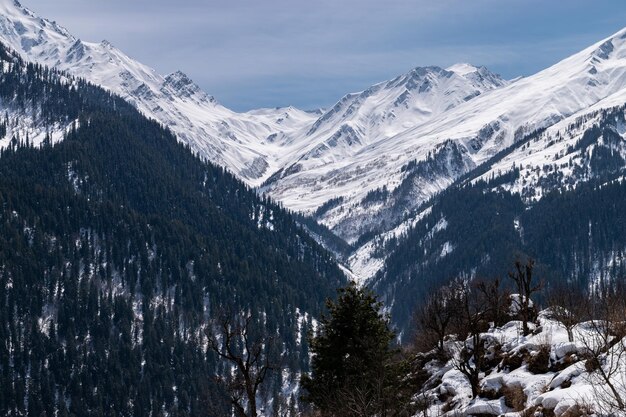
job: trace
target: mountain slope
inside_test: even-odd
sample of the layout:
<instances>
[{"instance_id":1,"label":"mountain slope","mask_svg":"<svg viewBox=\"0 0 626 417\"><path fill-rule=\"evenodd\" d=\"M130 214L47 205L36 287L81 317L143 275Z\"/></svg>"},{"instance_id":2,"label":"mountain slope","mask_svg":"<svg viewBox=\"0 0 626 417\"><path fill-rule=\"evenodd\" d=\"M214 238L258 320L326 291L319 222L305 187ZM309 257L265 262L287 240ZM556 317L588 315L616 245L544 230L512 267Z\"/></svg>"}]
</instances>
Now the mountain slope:
<instances>
[{"instance_id":1,"label":"mountain slope","mask_svg":"<svg viewBox=\"0 0 626 417\"><path fill-rule=\"evenodd\" d=\"M24 62L0 46L0 86L2 101L35 115L43 106L46 116L39 121L73 121L63 140L55 144L46 139L36 148L30 140L14 137L0 155L0 333L0 409L2 415L155 415L159 413L185 416L226 415L228 407L214 376L228 373L206 349L206 334L210 319L221 310L252 315L260 330L278 336L274 349L283 358L284 372L274 372L259 400L265 403L289 394L293 376L309 364L305 333L323 307L323 302L345 278L329 254L315 244L286 211L255 193L222 169L199 159L157 123L147 120L121 98L64 74Z\"/></svg>"},{"instance_id":2,"label":"mountain slope","mask_svg":"<svg viewBox=\"0 0 626 417\"><path fill-rule=\"evenodd\" d=\"M626 78L624 30L537 74L508 83L485 69L462 63L444 70L436 67L417 68L392 80L375 85L362 92L347 95L334 106L320 115L291 108L261 110L239 114L222 107L180 71L164 78L151 69L133 60L106 42L98 44L79 41L57 24L40 18L15 1L1 0L0 37L27 59L70 71L121 95L144 113L167 126L202 157L224 166L251 185L264 185L261 189L291 209L313 214L337 234L352 243L396 228L423 203L451 185L457 179L536 130L547 127L592 107L621 104Z\"/></svg>"},{"instance_id":3,"label":"mountain slope","mask_svg":"<svg viewBox=\"0 0 626 417\"><path fill-rule=\"evenodd\" d=\"M106 41L99 43L84 42L71 35L67 30L55 23L39 17L15 0L0 0L0 40L15 50L27 60L59 69L103 87L121 96L134 105L145 115L156 120L170 128L182 142L187 144L202 157L227 168L244 180L253 183L269 175L268 163L277 151L274 136L284 135L315 120L316 115L289 108L280 110L283 116L251 113L238 114L222 106L202 90L181 71L163 77L152 69L132 59Z\"/></svg>"},{"instance_id":4,"label":"mountain slope","mask_svg":"<svg viewBox=\"0 0 626 417\"><path fill-rule=\"evenodd\" d=\"M353 179L341 171L362 154L409 128L421 125L480 95L485 92L506 85L505 81L485 68L478 68L465 64L447 70L437 67L417 68L392 80L375 85L361 92L347 95L323 115L308 129L296 134L295 142L301 144L288 153L280 163L283 167L267 181L263 189L290 207L309 212L333 197L351 197L356 194L362 197L375 186L382 186L388 178L382 177L370 184L359 183L359 187L354 186L362 175L356 174ZM319 185L320 178L323 183L332 185L323 189ZM328 220L328 225L335 226Z\"/></svg>"},{"instance_id":5,"label":"mountain slope","mask_svg":"<svg viewBox=\"0 0 626 417\"><path fill-rule=\"evenodd\" d=\"M298 169L287 170L270 188L270 193L287 205L312 210L331 198L341 197L343 202L319 218L344 237L353 240L371 231L379 232L370 223L378 224L387 223L383 231L393 228L403 216L390 216L387 212L390 207L397 206L399 213L409 213L431 197L445 189L458 178L534 131L549 126L595 105L616 105L624 95L626 83L625 39L626 31L622 31L535 75L486 92L415 126L386 139L363 147L349 157L326 161L307 170L307 164L296 165ZM406 189L401 199L394 198L377 202L373 207L366 207L361 203L367 193L386 186L390 193L404 185ZM352 132L348 129L343 136L348 137ZM416 176L412 167L421 170Z\"/></svg>"},{"instance_id":6,"label":"mountain slope","mask_svg":"<svg viewBox=\"0 0 626 417\"><path fill-rule=\"evenodd\" d=\"M614 133L613 126L623 124L624 108L606 114L605 123L590 129L585 144L588 159L584 165L590 169L571 167L584 181L577 183L562 182L558 171L545 170L543 186L555 190L542 195L541 199L524 200L521 195L511 193L512 184L523 183L520 169L498 177L490 178L490 182L478 181L464 182L449 188L424 209L422 216L400 236L379 241L373 253L381 259L381 269L369 282L384 298L399 328L410 333L412 314L432 289L456 277L473 278L489 278L506 271L517 257L533 257L538 263L538 274L547 287L564 285L583 290L622 283L626 269L626 218L622 209L626 203L625 163L622 154L626 148L624 138Z\"/></svg>"}]
</instances>

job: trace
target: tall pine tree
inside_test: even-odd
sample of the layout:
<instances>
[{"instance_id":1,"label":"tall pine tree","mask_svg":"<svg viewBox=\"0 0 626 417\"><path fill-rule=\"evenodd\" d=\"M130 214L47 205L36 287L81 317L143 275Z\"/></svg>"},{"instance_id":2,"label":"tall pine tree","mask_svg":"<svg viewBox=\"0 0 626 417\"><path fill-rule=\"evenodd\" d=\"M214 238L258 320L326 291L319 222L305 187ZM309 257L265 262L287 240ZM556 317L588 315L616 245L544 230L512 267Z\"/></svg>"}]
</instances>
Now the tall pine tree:
<instances>
[{"instance_id":1,"label":"tall pine tree","mask_svg":"<svg viewBox=\"0 0 626 417\"><path fill-rule=\"evenodd\" d=\"M397 363L394 359L392 344L394 333L389 327L389 319L382 311L382 305L368 289L358 287L354 283L340 290L337 301L327 301L329 315L322 317L318 334L311 339L312 365L312 375L303 377L302 384L306 392L304 399L308 402L324 416L365 416L373 415L390 416L399 414L391 411L395 407L392 387L398 383Z\"/></svg>"}]
</instances>

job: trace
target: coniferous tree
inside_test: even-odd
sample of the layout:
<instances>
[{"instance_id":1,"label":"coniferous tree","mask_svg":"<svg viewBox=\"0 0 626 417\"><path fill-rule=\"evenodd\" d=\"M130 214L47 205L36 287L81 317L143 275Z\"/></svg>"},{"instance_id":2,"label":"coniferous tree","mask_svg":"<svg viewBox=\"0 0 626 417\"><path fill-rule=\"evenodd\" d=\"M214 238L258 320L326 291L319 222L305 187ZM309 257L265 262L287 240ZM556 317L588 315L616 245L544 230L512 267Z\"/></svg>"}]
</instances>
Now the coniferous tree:
<instances>
[{"instance_id":1,"label":"coniferous tree","mask_svg":"<svg viewBox=\"0 0 626 417\"><path fill-rule=\"evenodd\" d=\"M317 335L310 341L310 349L313 354L311 375L303 377L302 384L306 392L304 399L310 403L324 416L382 416L401 415L394 410L401 408L396 401L394 388L399 382L396 364L393 360L394 352L392 345L394 334L389 327L389 318L381 311L382 305L370 290L358 287L353 283L339 290L338 301L329 301L327 305L329 313L322 318Z\"/></svg>"}]
</instances>

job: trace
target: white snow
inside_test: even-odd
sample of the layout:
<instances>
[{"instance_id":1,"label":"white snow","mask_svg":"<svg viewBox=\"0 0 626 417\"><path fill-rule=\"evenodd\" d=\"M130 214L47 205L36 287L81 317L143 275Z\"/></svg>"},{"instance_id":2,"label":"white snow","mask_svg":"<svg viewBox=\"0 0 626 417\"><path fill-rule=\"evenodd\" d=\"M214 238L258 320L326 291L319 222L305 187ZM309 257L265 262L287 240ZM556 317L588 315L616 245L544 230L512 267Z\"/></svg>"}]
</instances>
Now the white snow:
<instances>
[{"instance_id":1,"label":"white snow","mask_svg":"<svg viewBox=\"0 0 626 417\"><path fill-rule=\"evenodd\" d=\"M84 78L124 97L146 115L166 125L198 155L227 168L252 186L259 186L271 179L261 190L293 210L310 213L332 198L343 197L341 204L323 216L322 222L351 242L355 241L362 226L387 208L387 201L365 206L362 201L369 191L386 187L391 194L408 177L404 168L409 162L423 161L447 146L458 151L460 161L445 161L445 169L420 177L411 184L410 204L400 225L394 220L384 226L383 235L413 221L414 209L451 185L458 177L539 128L549 128L538 141L533 141L498 162L484 177L506 172L521 166L521 180L510 186L511 191L536 188L535 200L546 192L537 186L544 165L555 166L567 176L572 173L565 152L569 145L576 142L583 131L567 136L564 132L576 120L598 110L626 103L626 29L534 75L508 82L484 68L462 63L444 69L436 67L416 68L393 79L345 96L331 108L320 112L305 112L292 107L262 109L239 114L224 107L180 71L165 76L129 57L106 41L95 43L82 41L54 22L39 17L13 0L0 0L0 40L28 60L55 67ZM351 259L350 268L358 276L367 279L382 266L382 260L371 258L373 246L370 241ZM31 140L41 141L42 133L26 123L17 130L29 131ZM66 126L57 126L53 129L54 141L61 140ZM0 146L7 146L6 137Z\"/></svg>"},{"instance_id":2,"label":"white snow","mask_svg":"<svg viewBox=\"0 0 626 417\"><path fill-rule=\"evenodd\" d=\"M626 30L607 38L537 74L511 83L489 84L478 87L465 79L476 72L467 73L468 65L453 66L454 76L448 77L431 68L424 76L417 70L390 82L376 85L361 93L347 95L322 117L306 134L307 139L300 150L287 158L291 168L282 178L265 189L289 208L310 212L333 196L344 196L343 204L321 220L332 227L340 221L353 221L357 226L363 214L358 208L360 200L371 190L385 186L392 192L406 176L401 168L409 162L425 160L435 149L450 140L464 150L465 168L469 169L486 161L500 151L539 128L552 126L572 116L626 102ZM411 90L412 100L408 108L393 106L389 96L398 97L387 88L405 83L412 77L422 83L428 82L432 91ZM419 185L416 190L422 203L455 181L446 174L436 174ZM567 144L558 144L547 149L544 142L541 149L547 155L541 156L531 149L529 153L534 160L550 159ZM460 100L470 85L483 93L467 101ZM496 168L506 172L519 155L514 155L503 165Z\"/></svg>"},{"instance_id":3,"label":"white snow","mask_svg":"<svg viewBox=\"0 0 626 417\"><path fill-rule=\"evenodd\" d=\"M580 405L599 405L597 396L607 388L601 380L586 370L584 356L589 340L593 340L596 327L583 323L574 328L575 342L569 342L566 330L561 324L548 318L546 311L540 313L540 330L529 336L522 336L519 322L511 322L500 328L493 328L481 336L500 345L504 355L534 355L545 346L550 352L550 359L553 364L568 357L571 362L564 362L562 371L550 370L545 373L535 374L529 371L525 361L520 368L511 370L505 367L496 366L482 376L481 386L483 390L498 392L503 387L520 387L527 397L525 408L539 406L546 410L552 410L556 416L562 416L572 407ZM513 409L507 407L503 396L497 399L473 398L469 381L453 366L457 359L453 358L446 364L428 368L435 378L440 378L440 383L418 395L436 399L438 393L448 393L447 405L453 408L446 414L442 414L443 402L435 400L430 406L429 415L465 415L480 414L518 416ZM614 373L614 385L626 396L626 363L620 363L620 352L616 346L609 352L603 366L618 363L619 371ZM459 352L459 341L450 338L446 343L448 352ZM601 412L598 406L597 413Z\"/></svg>"},{"instance_id":4,"label":"white snow","mask_svg":"<svg viewBox=\"0 0 626 417\"><path fill-rule=\"evenodd\" d=\"M318 117L314 114L292 108L268 109L242 114L234 112L222 106L202 90L182 72L176 72L164 77L152 69L129 57L105 40L99 43L85 42L72 36L66 29L51 21L43 19L13 0L0 0L0 41L16 51L27 60L57 68L101 86L124 97L147 116L167 125L182 141L189 144L192 150L201 156L227 168L251 184L257 184L271 174L268 161L276 159L288 134L304 124L310 124Z\"/></svg>"}]
</instances>

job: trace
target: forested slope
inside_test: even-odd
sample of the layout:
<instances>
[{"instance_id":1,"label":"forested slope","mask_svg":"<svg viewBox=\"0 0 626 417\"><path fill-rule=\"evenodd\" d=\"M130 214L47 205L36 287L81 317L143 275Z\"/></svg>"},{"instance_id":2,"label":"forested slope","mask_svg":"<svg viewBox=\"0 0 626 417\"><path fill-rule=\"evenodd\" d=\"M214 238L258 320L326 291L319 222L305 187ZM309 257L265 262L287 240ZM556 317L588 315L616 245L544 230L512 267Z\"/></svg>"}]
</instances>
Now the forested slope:
<instances>
[{"instance_id":1,"label":"forested slope","mask_svg":"<svg viewBox=\"0 0 626 417\"><path fill-rule=\"evenodd\" d=\"M314 316L319 315L324 302L345 279L330 256L295 223L290 214L249 189L224 170L199 160L166 129L142 116L126 102L101 89L42 67L25 63L1 46L0 98L7 125L1 133L6 136L24 113L39 125L62 121L71 125L63 141L53 144L48 138L35 148L28 137L14 135L0 157L0 400L0 415L142 416L147 415L223 415L225 404L214 375L224 373L206 347L207 322L218 311L252 315L264 330L279 335L277 350L287 359L282 363L291 374L308 365L305 333ZM263 394L266 399L277 396L287 384L276 371Z\"/></svg>"}]
</instances>

